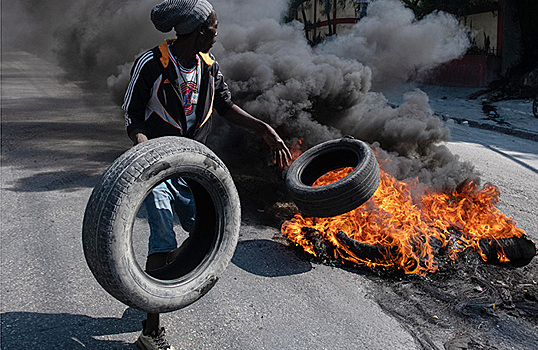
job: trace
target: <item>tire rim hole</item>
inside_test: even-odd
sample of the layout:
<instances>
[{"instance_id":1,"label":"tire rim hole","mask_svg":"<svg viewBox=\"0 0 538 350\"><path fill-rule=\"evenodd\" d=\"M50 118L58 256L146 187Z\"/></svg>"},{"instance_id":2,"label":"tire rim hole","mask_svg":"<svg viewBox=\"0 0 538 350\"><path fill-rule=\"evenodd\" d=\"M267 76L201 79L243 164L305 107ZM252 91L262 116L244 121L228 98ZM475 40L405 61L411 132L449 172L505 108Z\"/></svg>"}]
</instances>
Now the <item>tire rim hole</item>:
<instances>
[{"instance_id":1,"label":"tire rim hole","mask_svg":"<svg viewBox=\"0 0 538 350\"><path fill-rule=\"evenodd\" d=\"M161 267L155 268L150 271L146 271L146 260L150 231L147 219L147 211L143 202L138 212L133 229L132 247L135 254L135 259L140 268L148 277L159 281L165 284L175 284L192 279L207 267L208 262L215 251L220 236L215 204L212 197L203 184L188 176L181 174L188 186L194 199L195 214L194 227L189 234L183 226L173 205L174 228L178 249L172 254L161 254L156 260L160 261L155 266L166 264Z\"/></svg>"},{"instance_id":2,"label":"tire rim hole","mask_svg":"<svg viewBox=\"0 0 538 350\"><path fill-rule=\"evenodd\" d=\"M323 175L316 180L312 185L312 187L319 187L331 184L341 180L349 175L354 169L354 167L343 167L328 172Z\"/></svg>"},{"instance_id":3,"label":"tire rim hole","mask_svg":"<svg viewBox=\"0 0 538 350\"><path fill-rule=\"evenodd\" d=\"M359 163L361 158L365 156L357 154L354 150L348 149L340 149L327 152L318 156L308 163L301 172L300 177L301 182L307 186L315 186L314 183L319 182L322 177L336 170L344 168L350 168L354 170ZM332 181L336 182L337 180Z\"/></svg>"}]
</instances>

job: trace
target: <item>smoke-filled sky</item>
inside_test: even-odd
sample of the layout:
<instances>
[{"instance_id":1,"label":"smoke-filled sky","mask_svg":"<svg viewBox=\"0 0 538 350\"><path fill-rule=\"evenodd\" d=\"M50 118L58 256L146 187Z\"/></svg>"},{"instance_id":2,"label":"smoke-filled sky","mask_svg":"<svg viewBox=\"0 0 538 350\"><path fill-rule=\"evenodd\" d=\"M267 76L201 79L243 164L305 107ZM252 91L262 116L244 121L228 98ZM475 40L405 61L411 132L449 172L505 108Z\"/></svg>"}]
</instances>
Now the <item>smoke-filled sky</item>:
<instances>
[{"instance_id":1,"label":"smoke-filled sky","mask_svg":"<svg viewBox=\"0 0 538 350\"><path fill-rule=\"evenodd\" d=\"M219 35L213 51L232 91L235 102L254 115L270 123L287 141L299 137L309 146L349 134L375 145L380 155L392 159L384 169L401 180L418 176L422 183L435 185L439 189L451 188L468 177L476 177L471 165L460 161L441 143L450 139L449 131L429 107L427 95L420 91L409 92L399 107L390 107L382 93L374 92L377 86L393 85L426 72L432 68L462 55L469 44L466 29L459 26L457 19L444 13L433 14L419 21L414 20L413 13L396 0L374 0L368 8L368 16L360 21L347 33L341 34L312 49L304 38L301 23L283 24L281 20L287 5L287 0L212 0L219 19ZM129 78L130 68L136 56L162 42L165 37L173 37L173 33L164 35L155 29L150 20L150 11L158 0L53 0L37 2L33 0L13 0L3 7L2 45L14 46L54 58L74 80L88 79L97 86L108 87L119 105Z\"/></svg>"}]
</instances>

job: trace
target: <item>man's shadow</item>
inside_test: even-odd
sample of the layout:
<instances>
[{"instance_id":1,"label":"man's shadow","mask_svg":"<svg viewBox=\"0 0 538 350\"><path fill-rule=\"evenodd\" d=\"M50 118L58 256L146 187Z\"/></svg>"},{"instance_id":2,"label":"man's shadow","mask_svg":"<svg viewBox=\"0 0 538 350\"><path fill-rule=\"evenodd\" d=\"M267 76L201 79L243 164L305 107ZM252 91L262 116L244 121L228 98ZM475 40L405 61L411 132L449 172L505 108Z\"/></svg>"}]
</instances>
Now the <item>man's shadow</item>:
<instances>
[{"instance_id":1,"label":"man's shadow","mask_svg":"<svg viewBox=\"0 0 538 350\"><path fill-rule=\"evenodd\" d=\"M116 340L101 340L96 338L100 336L137 332L141 330L141 321L146 316L142 312L128 307L120 318L107 317L103 318L96 318L84 315L63 313L52 314L32 312L8 312L0 314L1 320L1 332L2 336L1 349L80 349L133 349L134 338L132 342L127 342Z\"/></svg>"}]
</instances>

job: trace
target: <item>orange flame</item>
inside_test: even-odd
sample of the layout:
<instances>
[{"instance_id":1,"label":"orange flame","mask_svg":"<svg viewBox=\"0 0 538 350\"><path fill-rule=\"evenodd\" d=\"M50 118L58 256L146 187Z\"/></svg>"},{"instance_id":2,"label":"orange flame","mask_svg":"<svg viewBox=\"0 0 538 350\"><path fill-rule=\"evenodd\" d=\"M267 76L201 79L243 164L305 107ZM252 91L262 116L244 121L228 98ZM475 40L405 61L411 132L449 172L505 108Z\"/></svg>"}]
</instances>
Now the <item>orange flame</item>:
<instances>
[{"instance_id":1,"label":"orange flame","mask_svg":"<svg viewBox=\"0 0 538 350\"><path fill-rule=\"evenodd\" d=\"M290 145L289 149L292 156L292 162L296 160L301 154L305 152L306 148L301 139L298 139Z\"/></svg>"},{"instance_id":2,"label":"orange flame","mask_svg":"<svg viewBox=\"0 0 538 350\"><path fill-rule=\"evenodd\" d=\"M411 182L401 182L381 170L381 182L373 197L360 207L350 212L335 217L325 218L305 218L299 213L283 224L281 230L288 239L300 246L307 252L315 256L314 244L302 228L311 228L319 232L325 241L329 242L334 246L333 259L350 261L356 264L389 269L398 269L407 274L424 274L437 271L438 266L434 258L434 245L449 248L449 257L453 260L457 259L459 253L469 248L475 249L485 261L486 259L478 243L483 238L494 240L513 237L522 237L526 233L517 227L513 219L499 212L494 204L498 202L500 192L497 187L487 183L481 190L474 182L465 183L449 194L436 192L430 190L418 200L414 200L412 194L418 183L418 178ZM339 231L360 242L383 248L382 252L383 259L372 261L356 255L344 244L340 243L336 236ZM321 186L337 181L351 172L354 168L342 168L326 174L317 180L313 186ZM502 250L499 254L499 261L507 263L508 259Z\"/></svg>"}]
</instances>

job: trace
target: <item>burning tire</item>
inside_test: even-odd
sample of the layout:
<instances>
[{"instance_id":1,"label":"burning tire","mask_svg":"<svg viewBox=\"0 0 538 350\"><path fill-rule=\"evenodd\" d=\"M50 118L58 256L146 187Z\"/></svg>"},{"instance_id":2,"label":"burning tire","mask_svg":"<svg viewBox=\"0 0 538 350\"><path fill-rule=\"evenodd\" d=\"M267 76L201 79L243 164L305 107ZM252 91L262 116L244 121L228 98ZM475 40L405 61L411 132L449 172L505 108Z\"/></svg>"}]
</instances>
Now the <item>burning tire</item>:
<instances>
[{"instance_id":1,"label":"burning tire","mask_svg":"<svg viewBox=\"0 0 538 350\"><path fill-rule=\"evenodd\" d=\"M343 139L325 142L310 149L297 158L288 169L286 183L289 193L303 215L310 217L330 217L342 214L352 210L363 204L373 195L380 183L380 170L372 149L362 141L350 138L341 138ZM312 186L317 179L328 172L345 167L353 167L352 172L342 179L324 186L316 187Z\"/></svg>"},{"instance_id":2,"label":"burning tire","mask_svg":"<svg viewBox=\"0 0 538 350\"><path fill-rule=\"evenodd\" d=\"M240 206L238 194L229 172L220 159L204 145L192 140L175 137L162 137L139 144L123 154L108 168L93 191L86 208L83 225L83 246L87 264L99 283L106 291L123 303L146 312L157 313L174 311L193 303L210 290L225 270L231 259L237 245L240 223ZM181 177L186 181L194 197L196 209L196 218L194 228L190 235L188 247L174 262L162 268L151 276L144 272L135 259L132 241L132 233L135 217L144 199L154 186L163 181L175 177Z\"/></svg>"}]
</instances>

